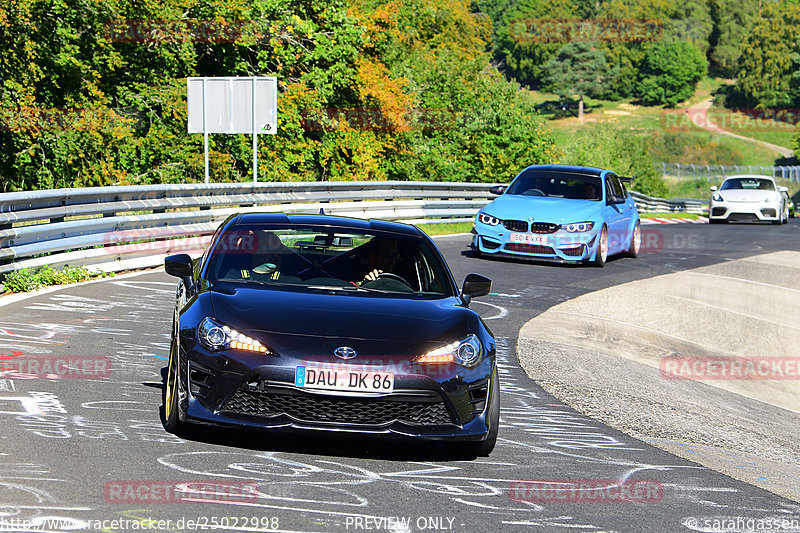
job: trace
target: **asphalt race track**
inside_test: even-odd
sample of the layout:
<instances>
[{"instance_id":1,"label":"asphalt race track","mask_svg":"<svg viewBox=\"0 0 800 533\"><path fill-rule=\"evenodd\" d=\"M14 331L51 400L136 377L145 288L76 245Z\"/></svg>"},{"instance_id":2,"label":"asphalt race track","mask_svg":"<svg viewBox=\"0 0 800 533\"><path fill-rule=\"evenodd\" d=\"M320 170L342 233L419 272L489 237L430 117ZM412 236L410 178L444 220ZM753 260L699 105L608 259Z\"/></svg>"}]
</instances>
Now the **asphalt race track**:
<instances>
[{"instance_id":1,"label":"asphalt race track","mask_svg":"<svg viewBox=\"0 0 800 533\"><path fill-rule=\"evenodd\" d=\"M495 280L492 295L473 301L497 337L502 391L501 425L497 449L487 458L460 460L442 446L341 439L276 439L266 434L201 428L184 441L164 431L161 420L162 391L175 282L161 271L151 271L38 293L24 299L0 298L0 367L20 357L65 357L83 363L93 375L52 379L3 371L0 385L0 531L70 531L82 528L98 531L442 531L800 531L800 504L663 451L572 410L529 379L517 361L517 339L522 325L557 304L611 286L780 250L800 250L800 220L793 219L788 226L677 224L644 227L644 253L638 259L612 259L603 269L476 258L468 251L469 236L451 236L437 239L459 283L469 271L484 274ZM545 492L539 487L582 486L578 491Z\"/></svg>"}]
</instances>

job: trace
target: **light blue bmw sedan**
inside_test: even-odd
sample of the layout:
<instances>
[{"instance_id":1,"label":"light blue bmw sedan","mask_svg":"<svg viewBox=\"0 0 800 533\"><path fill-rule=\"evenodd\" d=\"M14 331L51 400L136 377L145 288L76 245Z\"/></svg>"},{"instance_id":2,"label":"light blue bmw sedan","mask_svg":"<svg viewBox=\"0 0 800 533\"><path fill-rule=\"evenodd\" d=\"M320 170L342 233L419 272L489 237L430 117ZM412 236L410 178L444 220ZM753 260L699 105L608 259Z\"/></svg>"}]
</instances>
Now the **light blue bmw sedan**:
<instances>
[{"instance_id":1,"label":"light blue bmw sedan","mask_svg":"<svg viewBox=\"0 0 800 533\"><path fill-rule=\"evenodd\" d=\"M621 254L636 257L640 251L641 239L640 218L634 202L623 184L631 179L618 177L614 172L597 168L560 165L534 165L525 169L507 186L495 186L490 191L500 196L478 212L474 221L472 247L476 255L515 257L571 263L590 263L602 267L610 255Z\"/></svg>"}]
</instances>

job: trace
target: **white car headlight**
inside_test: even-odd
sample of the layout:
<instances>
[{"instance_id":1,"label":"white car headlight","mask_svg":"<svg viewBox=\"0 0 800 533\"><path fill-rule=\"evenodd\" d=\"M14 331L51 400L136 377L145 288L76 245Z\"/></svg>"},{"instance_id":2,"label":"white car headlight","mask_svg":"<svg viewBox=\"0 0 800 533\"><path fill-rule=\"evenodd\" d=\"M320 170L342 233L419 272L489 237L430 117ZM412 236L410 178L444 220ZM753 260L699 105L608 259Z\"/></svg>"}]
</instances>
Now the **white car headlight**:
<instances>
[{"instance_id":1,"label":"white car headlight","mask_svg":"<svg viewBox=\"0 0 800 533\"><path fill-rule=\"evenodd\" d=\"M486 213L482 212L478 215L479 217L479 221L483 223L491 226L495 226L499 224L500 220Z\"/></svg>"},{"instance_id":2,"label":"white car headlight","mask_svg":"<svg viewBox=\"0 0 800 533\"><path fill-rule=\"evenodd\" d=\"M198 341L202 346L211 351L219 351L229 349L234 349L264 353L271 353L270 350L258 341L208 317L204 318L197 330Z\"/></svg>"},{"instance_id":3,"label":"white car headlight","mask_svg":"<svg viewBox=\"0 0 800 533\"><path fill-rule=\"evenodd\" d=\"M770 195L765 199L765 203L772 203L776 201L776 197Z\"/></svg>"},{"instance_id":4,"label":"white car headlight","mask_svg":"<svg viewBox=\"0 0 800 533\"><path fill-rule=\"evenodd\" d=\"M447 345L429 352L416 358L414 362L418 364L440 364L455 363L469 368L477 365L483 357L483 348L481 342L474 333L465 339Z\"/></svg>"},{"instance_id":5,"label":"white car headlight","mask_svg":"<svg viewBox=\"0 0 800 533\"><path fill-rule=\"evenodd\" d=\"M718 193L714 193L711 198L715 201L719 202L723 202L724 200L722 196Z\"/></svg>"},{"instance_id":6,"label":"white car headlight","mask_svg":"<svg viewBox=\"0 0 800 533\"><path fill-rule=\"evenodd\" d=\"M595 224L592 222L582 222L578 223L563 225L562 224L562 228L568 232L574 233L581 232L585 232L591 230Z\"/></svg>"}]
</instances>

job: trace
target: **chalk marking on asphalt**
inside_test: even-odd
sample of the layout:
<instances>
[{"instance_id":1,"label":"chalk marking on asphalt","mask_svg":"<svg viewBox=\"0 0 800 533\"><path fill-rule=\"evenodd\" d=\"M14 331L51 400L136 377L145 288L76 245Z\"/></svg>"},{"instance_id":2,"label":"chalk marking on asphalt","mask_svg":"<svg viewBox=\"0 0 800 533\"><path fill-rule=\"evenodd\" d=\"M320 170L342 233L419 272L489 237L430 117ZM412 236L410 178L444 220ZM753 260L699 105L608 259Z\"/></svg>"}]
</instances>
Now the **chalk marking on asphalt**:
<instances>
[{"instance_id":1,"label":"chalk marking on asphalt","mask_svg":"<svg viewBox=\"0 0 800 533\"><path fill-rule=\"evenodd\" d=\"M500 312L498 314L490 317L483 318L483 320L492 320L504 317L508 315L508 310L504 307L492 304L479 300L474 302L485 305L496 309Z\"/></svg>"}]
</instances>

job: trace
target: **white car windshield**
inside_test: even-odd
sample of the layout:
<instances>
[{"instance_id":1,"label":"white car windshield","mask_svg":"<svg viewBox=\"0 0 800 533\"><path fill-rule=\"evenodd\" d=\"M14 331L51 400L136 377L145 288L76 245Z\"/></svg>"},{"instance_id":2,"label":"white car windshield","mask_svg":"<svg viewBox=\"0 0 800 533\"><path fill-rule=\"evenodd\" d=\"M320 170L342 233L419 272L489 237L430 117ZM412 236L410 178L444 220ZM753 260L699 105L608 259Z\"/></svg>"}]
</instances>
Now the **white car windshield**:
<instances>
[{"instance_id":1,"label":"white car windshield","mask_svg":"<svg viewBox=\"0 0 800 533\"><path fill-rule=\"evenodd\" d=\"M762 190L775 191L775 184L771 180L759 178L733 178L725 181L722 185L720 190Z\"/></svg>"}]
</instances>

